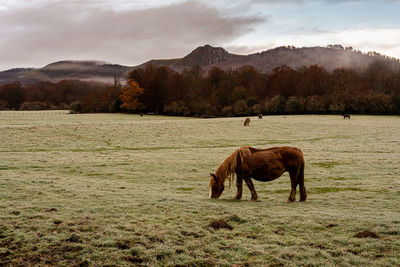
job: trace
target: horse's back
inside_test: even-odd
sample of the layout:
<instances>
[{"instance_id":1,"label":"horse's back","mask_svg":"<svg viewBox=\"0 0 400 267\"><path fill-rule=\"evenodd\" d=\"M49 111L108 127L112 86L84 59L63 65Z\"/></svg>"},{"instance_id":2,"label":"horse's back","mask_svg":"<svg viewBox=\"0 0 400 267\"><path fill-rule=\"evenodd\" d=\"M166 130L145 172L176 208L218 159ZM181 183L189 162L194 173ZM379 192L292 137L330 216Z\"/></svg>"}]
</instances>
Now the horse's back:
<instances>
[{"instance_id":1,"label":"horse's back","mask_svg":"<svg viewBox=\"0 0 400 267\"><path fill-rule=\"evenodd\" d=\"M260 149L249 147L251 155L248 159L249 161L249 165L260 164L281 164L285 168L289 168L294 166L298 166L301 162L304 164L304 160L302 151L295 147L275 147L264 149Z\"/></svg>"},{"instance_id":2,"label":"horse's back","mask_svg":"<svg viewBox=\"0 0 400 267\"><path fill-rule=\"evenodd\" d=\"M255 153L277 153L293 155L303 155L302 151L299 148L286 146L284 147L275 147L263 149L259 149L251 147L248 147L248 148L252 154Z\"/></svg>"}]
</instances>

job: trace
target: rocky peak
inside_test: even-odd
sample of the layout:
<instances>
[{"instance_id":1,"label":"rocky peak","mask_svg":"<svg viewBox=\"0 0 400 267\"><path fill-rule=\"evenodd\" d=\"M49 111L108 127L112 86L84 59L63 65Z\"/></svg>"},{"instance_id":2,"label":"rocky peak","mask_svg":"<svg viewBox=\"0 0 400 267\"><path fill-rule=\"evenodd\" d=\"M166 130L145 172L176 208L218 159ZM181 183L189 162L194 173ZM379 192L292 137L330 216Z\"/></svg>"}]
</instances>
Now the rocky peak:
<instances>
[{"instance_id":1,"label":"rocky peak","mask_svg":"<svg viewBox=\"0 0 400 267\"><path fill-rule=\"evenodd\" d=\"M188 65L195 66L193 65L207 66L212 65L229 59L233 56L230 54L224 49L220 47L213 47L209 45L204 45L206 46L201 46L192 51L192 52L180 60L179 63L181 65Z\"/></svg>"}]
</instances>

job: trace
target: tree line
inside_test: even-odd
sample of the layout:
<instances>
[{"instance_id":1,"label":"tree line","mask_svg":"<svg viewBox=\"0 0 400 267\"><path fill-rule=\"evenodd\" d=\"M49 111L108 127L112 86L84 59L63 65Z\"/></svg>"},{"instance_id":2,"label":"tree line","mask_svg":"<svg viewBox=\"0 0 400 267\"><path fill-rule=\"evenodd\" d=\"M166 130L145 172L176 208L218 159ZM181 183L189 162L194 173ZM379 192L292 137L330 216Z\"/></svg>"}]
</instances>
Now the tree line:
<instances>
[{"instance_id":1,"label":"tree line","mask_svg":"<svg viewBox=\"0 0 400 267\"><path fill-rule=\"evenodd\" d=\"M99 82L93 82L74 80L64 80L57 83L42 81L37 82L26 85L23 85L18 81L0 86L0 110L34 110L57 109L69 109L77 113L80 112L84 113L91 112L119 112L121 103L119 99L119 86L109 85Z\"/></svg>"},{"instance_id":2,"label":"tree line","mask_svg":"<svg viewBox=\"0 0 400 267\"><path fill-rule=\"evenodd\" d=\"M57 83L39 82L24 86L17 82L0 86L0 109L69 109L73 112L115 112L148 113L188 116L210 117L225 116L241 116L259 114L336 114L341 113L364 114L400 114L400 71L394 69L383 61L376 61L364 70L344 69L337 69L331 72L326 71L323 67L315 65L294 69L287 66L278 67L267 73L261 73L251 66L246 66L236 69L225 70L215 67L207 71L198 66L179 72L175 71L168 67L151 65L131 71L123 86L116 80L112 85L95 82L90 82L65 80Z\"/></svg>"}]
</instances>

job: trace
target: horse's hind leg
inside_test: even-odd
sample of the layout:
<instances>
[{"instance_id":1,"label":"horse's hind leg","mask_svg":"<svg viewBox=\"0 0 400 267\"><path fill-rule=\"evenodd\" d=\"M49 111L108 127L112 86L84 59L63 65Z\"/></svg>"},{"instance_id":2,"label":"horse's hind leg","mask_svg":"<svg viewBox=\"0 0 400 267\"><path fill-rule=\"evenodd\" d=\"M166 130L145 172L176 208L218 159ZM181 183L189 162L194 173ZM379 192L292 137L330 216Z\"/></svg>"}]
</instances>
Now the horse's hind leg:
<instances>
[{"instance_id":1,"label":"horse's hind leg","mask_svg":"<svg viewBox=\"0 0 400 267\"><path fill-rule=\"evenodd\" d=\"M295 201L296 189L298 182L298 171L296 170L290 170L289 172L291 183L291 192L287 201L288 202L293 202Z\"/></svg>"},{"instance_id":2,"label":"horse's hind leg","mask_svg":"<svg viewBox=\"0 0 400 267\"><path fill-rule=\"evenodd\" d=\"M237 192L235 197L234 198L234 199L239 200L242 198L243 184L243 180L241 176L239 175L237 175L236 183L237 187Z\"/></svg>"},{"instance_id":3,"label":"horse's hind leg","mask_svg":"<svg viewBox=\"0 0 400 267\"><path fill-rule=\"evenodd\" d=\"M258 199L258 197L253 184L251 178L247 176L244 176L243 178L245 181L251 193L251 199L249 200L253 201L257 201Z\"/></svg>"}]
</instances>

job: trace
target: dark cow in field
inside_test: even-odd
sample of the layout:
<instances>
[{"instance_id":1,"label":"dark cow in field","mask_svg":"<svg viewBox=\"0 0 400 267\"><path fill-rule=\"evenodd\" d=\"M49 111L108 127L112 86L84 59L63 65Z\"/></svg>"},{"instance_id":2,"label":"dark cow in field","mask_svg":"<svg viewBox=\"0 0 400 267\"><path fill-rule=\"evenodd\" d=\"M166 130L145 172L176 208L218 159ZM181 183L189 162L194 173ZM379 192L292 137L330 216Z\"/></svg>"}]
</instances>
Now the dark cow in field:
<instances>
[{"instance_id":1,"label":"dark cow in field","mask_svg":"<svg viewBox=\"0 0 400 267\"><path fill-rule=\"evenodd\" d=\"M347 119L345 118L350 119L350 114L344 114L342 115L344 120L345 119Z\"/></svg>"},{"instance_id":2,"label":"dark cow in field","mask_svg":"<svg viewBox=\"0 0 400 267\"><path fill-rule=\"evenodd\" d=\"M246 118L244 122L244 126L249 126L250 122L250 118Z\"/></svg>"},{"instance_id":3,"label":"dark cow in field","mask_svg":"<svg viewBox=\"0 0 400 267\"><path fill-rule=\"evenodd\" d=\"M260 113L258 116L258 119L262 119L263 117L264 116Z\"/></svg>"}]
</instances>

